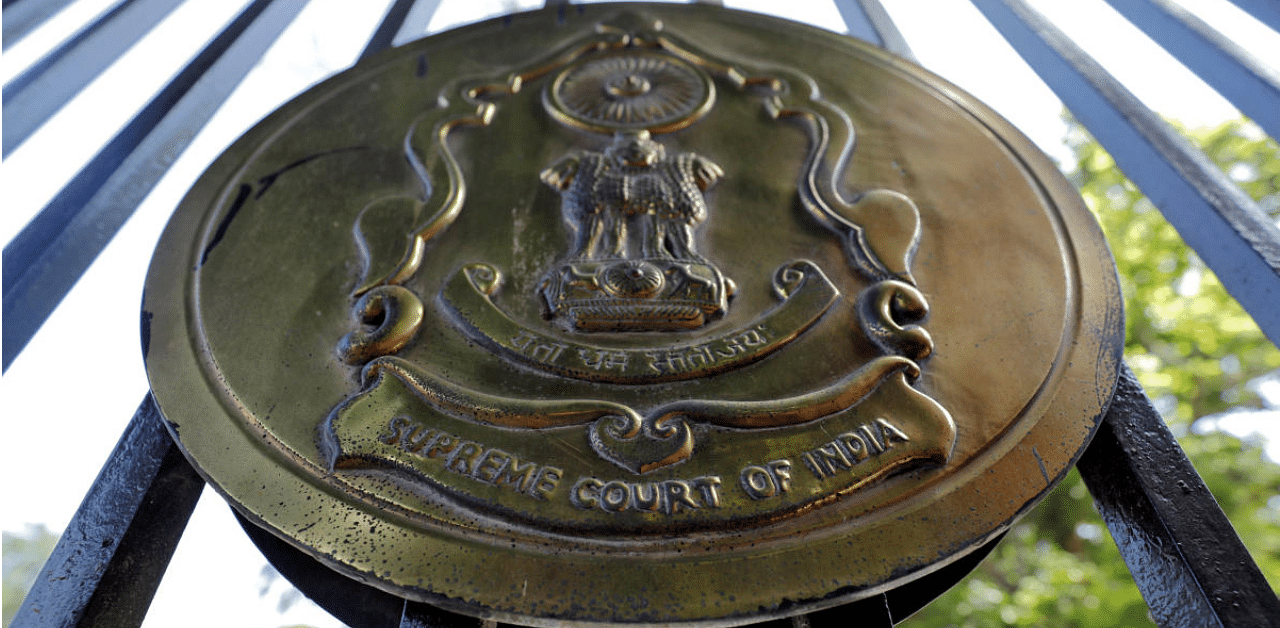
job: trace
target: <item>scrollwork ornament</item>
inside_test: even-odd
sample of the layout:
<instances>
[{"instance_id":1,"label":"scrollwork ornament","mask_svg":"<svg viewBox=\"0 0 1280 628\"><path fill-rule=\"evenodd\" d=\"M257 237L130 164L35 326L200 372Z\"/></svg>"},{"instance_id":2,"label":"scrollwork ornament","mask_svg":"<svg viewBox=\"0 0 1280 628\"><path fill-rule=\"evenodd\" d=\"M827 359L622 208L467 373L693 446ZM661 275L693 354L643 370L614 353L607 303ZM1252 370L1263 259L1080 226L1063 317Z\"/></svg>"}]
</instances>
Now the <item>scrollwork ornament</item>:
<instances>
[{"instance_id":1,"label":"scrollwork ornament","mask_svg":"<svg viewBox=\"0 0 1280 628\"><path fill-rule=\"evenodd\" d=\"M341 339L336 351L345 363L362 364L376 357L393 354L400 350L414 338L423 320L424 307L417 295L402 286L378 286L358 298L352 310L352 322L355 329Z\"/></svg>"},{"instance_id":2,"label":"scrollwork ornament","mask_svg":"<svg viewBox=\"0 0 1280 628\"><path fill-rule=\"evenodd\" d=\"M635 474L643 474L684 461L692 455L694 447L694 436L686 417L678 415L639 418L634 416L614 415L599 419L589 428L589 436L592 447L598 455Z\"/></svg>"}]
</instances>

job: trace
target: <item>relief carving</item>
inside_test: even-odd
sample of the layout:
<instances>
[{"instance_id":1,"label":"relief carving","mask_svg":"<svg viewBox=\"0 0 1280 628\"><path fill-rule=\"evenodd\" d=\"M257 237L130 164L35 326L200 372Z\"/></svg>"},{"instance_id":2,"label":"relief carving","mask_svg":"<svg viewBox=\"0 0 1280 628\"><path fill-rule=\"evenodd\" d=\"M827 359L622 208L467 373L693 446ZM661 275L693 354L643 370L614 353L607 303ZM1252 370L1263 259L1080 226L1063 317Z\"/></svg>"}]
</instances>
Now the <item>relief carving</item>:
<instances>
[{"instance_id":1,"label":"relief carving","mask_svg":"<svg viewBox=\"0 0 1280 628\"><path fill-rule=\"evenodd\" d=\"M459 85L441 96L442 108L424 114L405 137L406 155L424 189L423 198L384 199L364 209L354 231L365 255L363 277L353 296L357 329L337 349L346 362L362 366L362 389L335 408L321 427L321 440L332 469L383 468L432 486L449 486L428 449L425 455L398 439L372 437L389 424L369 399L391 399L439 423L431 427L462 439L487 430L579 430L598 461L637 476L690 462L708 433L724 448L753 441L760 452L792 438L811 441L810 449L788 452L830 486L823 498L791 491L791 463L781 459L757 469L729 459L709 477L741 477L741 488L762 508L837 497L913 465L947 463L954 445L956 428L947 410L913 386L934 345L923 325L929 307L910 270L920 239L920 214L908 196L874 188L845 199L840 184L853 149L853 125L848 115L822 98L813 80L794 69L752 72L698 53L649 22L634 27L601 26L597 34L501 80ZM826 312L844 302L858 322L842 332L865 338L882 353L823 385L768 400L704 399L657 400L646 408L599 398L520 398L457 384L425 364L397 357L422 321L423 298L404 287L427 255L427 243L445 232L463 210L467 187L447 138L462 128L491 125L505 100L531 86L540 86L545 113L577 136L580 145L538 172L541 182L555 191L568 238L561 257L542 273L534 294L502 295L503 270L485 262L469 263L434 287L442 313L474 345L550 377L574 378L608 386L654 384L731 372L762 360L818 325ZM737 286L699 249L698 225L716 219L707 194L733 171L661 134L687 128L714 111L720 89L759 105L768 119L793 123L807 135L808 153L797 156L796 194L803 212L835 238L865 289L848 301L815 263L798 258L778 268L771 282L780 303L734 330L703 329L724 318ZM658 486L670 491L667 504L693 503L693 485L684 480L642 483L582 476L571 493L582 510L624 511L623 494L642 511L676 513L680 507L647 507ZM443 463L458 477L490 477L488 450L477 441ZM894 437L869 459L829 434L852 434L870 424ZM550 321L521 321L504 311L498 297L540 299ZM643 337L650 345L612 344L601 331ZM769 283L770 278L741 276L737 281Z\"/></svg>"},{"instance_id":2,"label":"relief carving","mask_svg":"<svg viewBox=\"0 0 1280 628\"><path fill-rule=\"evenodd\" d=\"M643 331L696 328L724 313L734 285L696 251L694 226L707 218L708 208L703 194L724 175L719 165L693 152L669 152L645 130L633 132L617 132L612 143L602 151L579 151L566 156L540 173L543 182L560 193L562 215L573 237L566 260L547 275L541 293L553 317L565 317L570 328L582 331Z\"/></svg>"}]
</instances>

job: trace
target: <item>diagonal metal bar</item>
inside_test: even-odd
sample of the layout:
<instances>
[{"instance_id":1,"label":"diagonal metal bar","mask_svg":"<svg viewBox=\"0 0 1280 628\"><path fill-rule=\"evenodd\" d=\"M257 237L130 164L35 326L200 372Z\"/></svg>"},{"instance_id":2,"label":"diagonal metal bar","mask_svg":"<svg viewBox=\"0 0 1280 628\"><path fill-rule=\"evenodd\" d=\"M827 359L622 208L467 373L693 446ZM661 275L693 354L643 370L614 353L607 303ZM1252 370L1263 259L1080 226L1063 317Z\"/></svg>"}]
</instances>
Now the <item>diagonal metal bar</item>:
<instances>
[{"instance_id":1,"label":"diagonal metal bar","mask_svg":"<svg viewBox=\"0 0 1280 628\"><path fill-rule=\"evenodd\" d=\"M906 59L914 60L915 57L908 44L879 0L835 0L836 6L846 25L847 33L852 36L869 42Z\"/></svg>"},{"instance_id":2,"label":"diagonal metal bar","mask_svg":"<svg viewBox=\"0 0 1280 628\"><path fill-rule=\"evenodd\" d=\"M1254 18L1267 25L1273 30L1280 31L1280 3L1275 2L1275 0L1231 0L1231 2L1241 9L1253 16Z\"/></svg>"},{"instance_id":3,"label":"diagonal metal bar","mask_svg":"<svg viewBox=\"0 0 1280 628\"><path fill-rule=\"evenodd\" d=\"M441 4L441 0L417 0L392 42L391 46L398 46L421 37L425 35L431 20Z\"/></svg>"},{"instance_id":4,"label":"diagonal metal bar","mask_svg":"<svg viewBox=\"0 0 1280 628\"><path fill-rule=\"evenodd\" d=\"M360 55L357 62L391 47L393 41L404 25L406 19L414 5L414 0L394 0L379 26L375 31L367 45Z\"/></svg>"},{"instance_id":5,"label":"diagonal metal bar","mask_svg":"<svg viewBox=\"0 0 1280 628\"><path fill-rule=\"evenodd\" d=\"M7 154L14 150L76 94L180 4L184 0L123 0L3 87L3 152Z\"/></svg>"},{"instance_id":6,"label":"diagonal metal bar","mask_svg":"<svg viewBox=\"0 0 1280 628\"><path fill-rule=\"evenodd\" d=\"M883 39L873 25L870 18L865 11L862 4L859 0L835 0L835 5L845 25L845 33L850 36L867 42L883 48L885 44Z\"/></svg>"},{"instance_id":7,"label":"diagonal metal bar","mask_svg":"<svg viewBox=\"0 0 1280 628\"><path fill-rule=\"evenodd\" d=\"M212 115L305 4L305 0L254 0L144 107L3 250L3 369L7 369L40 326Z\"/></svg>"},{"instance_id":8,"label":"diagonal metal bar","mask_svg":"<svg viewBox=\"0 0 1280 628\"><path fill-rule=\"evenodd\" d=\"M146 396L55 548L11 624L12 628L91 626L102 628L140 625L205 484L175 446L150 395Z\"/></svg>"},{"instance_id":9,"label":"diagonal metal bar","mask_svg":"<svg viewBox=\"0 0 1280 628\"><path fill-rule=\"evenodd\" d=\"M3 5L2 28L3 50L7 50L64 8L74 0L4 0Z\"/></svg>"},{"instance_id":10,"label":"diagonal metal bar","mask_svg":"<svg viewBox=\"0 0 1280 628\"><path fill-rule=\"evenodd\" d=\"M1166 0L1107 0L1111 5L1232 103L1273 137L1280 137L1280 73L1264 64L1250 53L1184 9Z\"/></svg>"},{"instance_id":11,"label":"diagonal metal bar","mask_svg":"<svg viewBox=\"0 0 1280 628\"><path fill-rule=\"evenodd\" d=\"M1214 271L1229 293L1245 308L1272 342L1280 343L1280 229L1204 155L1156 115L1061 32L1021 0L971 0L1013 46L1113 157L1122 170L1162 212L1183 238Z\"/></svg>"},{"instance_id":12,"label":"diagonal metal bar","mask_svg":"<svg viewBox=\"0 0 1280 628\"><path fill-rule=\"evenodd\" d=\"M1201 628L1215 626L1230 628L1280 627L1280 603L1229 522L1126 365L1109 410L1097 434L1077 465L1157 624L1166 628Z\"/></svg>"},{"instance_id":13,"label":"diagonal metal bar","mask_svg":"<svg viewBox=\"0 0 1280 628\"><path fill-rule=\"evenodd\" d=\"M859 0L865 12L883 41L883 47L887 50L909 60L915 60L915 56L902 34L897 28L893 20L883 6L880 0Z\"/></svg>"}]
</instances>

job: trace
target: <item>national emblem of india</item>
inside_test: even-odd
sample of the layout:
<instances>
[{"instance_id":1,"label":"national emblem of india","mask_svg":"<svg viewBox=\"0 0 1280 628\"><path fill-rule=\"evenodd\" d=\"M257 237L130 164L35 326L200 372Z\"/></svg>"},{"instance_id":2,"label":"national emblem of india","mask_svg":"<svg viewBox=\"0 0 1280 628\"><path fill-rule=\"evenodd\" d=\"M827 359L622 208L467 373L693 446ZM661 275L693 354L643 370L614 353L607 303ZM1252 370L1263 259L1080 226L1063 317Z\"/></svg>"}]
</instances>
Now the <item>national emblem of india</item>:
<instances>
[{"instance_id":1,"label":"national emblem of india","mask_svg":"<svg viewBox=\"0 0 1280 628\"><path fill-rule=\"evenodd\" d=\"M316 87L264 120L217 161L189 194L166 233L148 281L149 369L158 402L184 449L273 551L306 556L339 581L471 615L528 624L739 624L819 609L892 591L931 591L940 575L970 564L1074 462L1106 404L1118 365L1119 301L1109 255L1077 196L1027 140L977 102L916 67L831 33L710 6L610 5L536 12L469 26L386 52Z\"/></svg>"}]
</instances>

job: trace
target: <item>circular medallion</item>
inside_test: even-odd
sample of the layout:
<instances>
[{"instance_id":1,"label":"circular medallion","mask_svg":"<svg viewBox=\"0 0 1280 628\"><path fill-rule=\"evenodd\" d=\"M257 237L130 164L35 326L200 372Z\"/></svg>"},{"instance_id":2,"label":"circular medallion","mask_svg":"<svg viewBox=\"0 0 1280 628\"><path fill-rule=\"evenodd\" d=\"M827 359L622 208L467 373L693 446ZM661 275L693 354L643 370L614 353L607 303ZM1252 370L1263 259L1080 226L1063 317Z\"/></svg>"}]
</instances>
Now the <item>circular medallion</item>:
<instances>
[{"instance_id":1,"label":"circular medallion","mask_svg":"<svg viewBox=\"0 0 1280 628\"><path fill-rule=\"evenodd\" d=\"M529 624L741 624L866 598L960 564L999 535L1063 476L1091 437L1115 384L1122 334L1120 299L1111 258L1081 199L1044 156L1005 121L949 84L878 50L826 31L701 5L588 6L562 17L553 9L465 27L387 52L319 85L265 119L221 156L184 199L156 250L144 298L148 371L156 398L183 451L244 518L344 575L399 596L473 615Z\"/></svg>"},{"instance_id":2,"label":"circular medallion","mask_svg":"<svg viewBox=\"0 0 1280 628\"><path fill-rule=\"evenodd\" d=\"M672 55L631 50L587 59L563 70L548 87L546 101L549 110L564 121L595 131L648 130L652 132L665 132L688 126L714 105L714 84L705 73Z\"/></svg>"}]
</instances>

